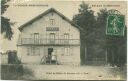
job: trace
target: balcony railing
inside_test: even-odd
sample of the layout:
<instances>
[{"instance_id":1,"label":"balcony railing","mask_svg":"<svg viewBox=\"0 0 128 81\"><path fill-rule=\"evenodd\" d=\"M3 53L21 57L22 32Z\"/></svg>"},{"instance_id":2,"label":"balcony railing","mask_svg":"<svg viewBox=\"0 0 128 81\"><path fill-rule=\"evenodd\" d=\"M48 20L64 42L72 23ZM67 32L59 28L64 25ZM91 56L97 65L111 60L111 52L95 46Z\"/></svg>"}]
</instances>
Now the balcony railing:
<instances>
[{"instance_id":1,"label":"balcony railing","mask_svg":"<svg viewBox=\"0 0 128 81\"><path fill-rule=\"evenodd\" d=\"M18 41L18 45L80 45L80 40L78 39L39 39L27 38L23 38Z\"/></svg>"}]
</instances>

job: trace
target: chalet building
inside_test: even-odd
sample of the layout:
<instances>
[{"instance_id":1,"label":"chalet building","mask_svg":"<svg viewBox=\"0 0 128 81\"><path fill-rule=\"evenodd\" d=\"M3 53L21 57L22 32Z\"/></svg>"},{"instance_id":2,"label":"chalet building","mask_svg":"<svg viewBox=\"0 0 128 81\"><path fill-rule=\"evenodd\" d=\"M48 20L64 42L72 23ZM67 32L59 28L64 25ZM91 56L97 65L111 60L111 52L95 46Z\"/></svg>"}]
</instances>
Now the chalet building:
<instances>
[{"instance_id":1,"label":"chalet building","mask_svg":"<svg viewBox=\"0 0 128 81\"><path fill-rule=\"evenodd\" d=\"M79 27L73 23L67 18L64 15L52 8L49 9L43 13L42 13L36 17L19 27L20 33L17 45L18 52L18 56L22 63L27 64L55 64L64 64L79 65L80 63L80 27Z\"/></svg>"}]
</instances>

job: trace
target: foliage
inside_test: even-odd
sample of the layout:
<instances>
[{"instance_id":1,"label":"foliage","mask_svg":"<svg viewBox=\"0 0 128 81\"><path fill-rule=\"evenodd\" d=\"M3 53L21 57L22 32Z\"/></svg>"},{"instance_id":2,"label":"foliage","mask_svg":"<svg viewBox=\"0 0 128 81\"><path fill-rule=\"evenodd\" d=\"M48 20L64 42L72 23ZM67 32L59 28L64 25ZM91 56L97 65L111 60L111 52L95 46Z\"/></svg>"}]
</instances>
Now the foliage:
<instances>
[{"instance_id":1,"label":"foliage","mask_svg":"<svg viewBox=\"0 0 128 81\"><path fill-rule=\"evenodd\" d=\"M92 61L92 58L103 58L109 63L112 65L123 66L126 62L126 31L125 29L125 36L107 36L106 33L106 28L108 13L107 9L102 9L97 13L97 17L94 16L94 11L92 11L90 7L86 4L83 1L82 4L80 6L79 12L78 14L74 16L73 21L82 28L83 28L84 32L82 30L80 35L81 39L81 44L82 42L81 49L81 60L82 64L85 64L86 61L91 59ZM86 48L86 53L85 51Z\"/></svg>"},{"instance_id":2,"label":"foliage","mask_svg":"<svg viewBox=\"0 0 128 81\"><path fill-rule=\"evenodd\" d=\"M101 49L104 49L104 54L107 53L107 60L108 60L107 62L111 64L113 66L115 65L120 66L124 65L125 62L126 64L126 32L125 30L125 35L123 36L112 36L108 35L108 37L105 32L106 28L108 13L107 9L101 9L99 13L98 11L98 16L96 24L98 25L96 25L97 27L97 33L98 33L100 34L96 34L97 38L99 41L99 43L98 43L101 47Z\"/></svg>"},{"instance_id":3,"label":"foliage","mask_svg":"<svg viewBox=\"0 0 128 81\"><path fill-rule=\"evenodd\" d=\"M13 33L10 23L10 19L6 18L2 16L1 17L1 33L3 34L4 32L4 37L10 40L11 40ZM4 14L7 9L7 8L10 6L6 4L6 3L11 0L1 0L1 14Z\"/></svg>"},{"instance_id":4,"label":"foliage","mask_svg":"<svg viewBox=\"0 0 128 81\"><path fill-rule=\"evenodd\" d=\"M91 50L91 45L96 42L92 41L94 40L94 32L93 32L95 29L95 23L96 19L95 21L94 11L92 11L90 7L86 4L83 2L82 3L80 6L79 10L79 14L75 15L73 19L74 22L78 25L83 28L84 32L81 32L81 41L83 45L84 46L80 48L83 49L80 51L83 51L81 54L81 61L83 65L85 62L85 58L86 60L84 52L85 50L85 48L84 50L85 46L87 46L87 50ZM88 53L91 51L87 51Z\"/></svg>"},{"instance_id":5,"label":"foliage","mask_svg":"<svg viewBox=\"0 0 128 81\"><path fill-rule=\"evenodd\" d=\"M11 0L1 0L1 14L2 14L6 11L9 6L10 5L5 4L9 1Z\"/></svg>"},{"instance_id":6,"label":"foliage","mask_svg":"<svg viewBox=\"0 0 128 81\"><path fill-rule=\"evenodd\" d=\"M126 53L127 49L127 44L126 46L127 42L127 37L126 26L125 28L125 32L124 36L107 36L106 39L107 43L106 41L106 46L108 53L108 61L113 67L115 65L120 67L124 65L125 65L127 56L127 51Z\"/></svg>"},{"instance_id":7,"label":"foliage","mask_svg":"<svg viewBox=\"0 0 128 81\"><path fill-rule=\"evenodd\" d=\"M7 52L8 56L8 63L11 64L21 64L21 62L18 58L17 53L16 51L9 51Z\"/></svg>"}]
</instances>

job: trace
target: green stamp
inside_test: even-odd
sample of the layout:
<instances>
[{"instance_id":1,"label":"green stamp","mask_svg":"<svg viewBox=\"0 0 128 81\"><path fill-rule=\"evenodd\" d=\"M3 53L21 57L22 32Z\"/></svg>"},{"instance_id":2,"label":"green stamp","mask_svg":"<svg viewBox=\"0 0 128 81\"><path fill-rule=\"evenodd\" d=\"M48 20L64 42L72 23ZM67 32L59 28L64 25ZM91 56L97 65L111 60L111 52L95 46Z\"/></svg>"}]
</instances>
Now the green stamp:
<instances>
[{"instance_id":1,"label":"green stamp","mask_svg":"<svg viewBox=\"0 0 128 81\"><path fill-rule=\"evenodd\" d=\"M112 13L108 15L107 22L106 34L109 35L123 36L124 35L125 23L124 25L125 20L123 15Z\"/></svg>"}]
</instances>

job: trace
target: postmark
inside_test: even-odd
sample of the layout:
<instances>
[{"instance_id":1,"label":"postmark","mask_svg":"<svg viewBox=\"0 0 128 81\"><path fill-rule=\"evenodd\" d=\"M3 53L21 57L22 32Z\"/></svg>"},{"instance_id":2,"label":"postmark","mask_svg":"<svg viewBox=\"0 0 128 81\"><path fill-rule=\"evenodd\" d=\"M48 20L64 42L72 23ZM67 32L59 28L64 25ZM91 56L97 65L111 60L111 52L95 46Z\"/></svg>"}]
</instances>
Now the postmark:
<instances>
[{"instance_id":1,"label":"postmark","mask_svg":"<svg viewBox=\"0 0 128 81\"><path fill-rule=\"evenodd\" d=\"M114 35L119 36L117 35L121 36L125 35L124 34L125 25L123 24L125 23L124 20L125 20L123 15L121 15L118 11L114 10L110 10L108 13L107 21L106 34L109 35Z\"/></svg>"}]
</instances>

